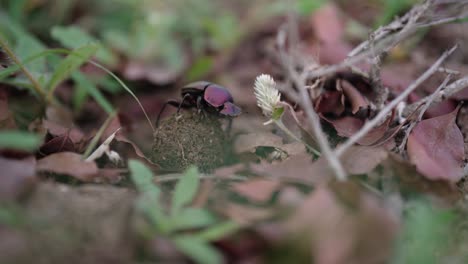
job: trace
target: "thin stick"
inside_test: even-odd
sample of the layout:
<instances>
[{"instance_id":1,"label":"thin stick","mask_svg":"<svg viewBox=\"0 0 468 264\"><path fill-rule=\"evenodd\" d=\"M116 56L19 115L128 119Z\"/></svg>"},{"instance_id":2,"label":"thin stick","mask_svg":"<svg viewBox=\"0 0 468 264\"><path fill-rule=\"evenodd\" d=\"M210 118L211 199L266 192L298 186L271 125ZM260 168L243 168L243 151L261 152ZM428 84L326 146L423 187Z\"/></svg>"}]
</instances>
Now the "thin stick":
<instances>
[{"instance_id":1,"label":"thin stick","mask_svg":"<svg viewBox=\"0 0 468 264\"><path fill-rule=\"evenodd\" d=\"M403 112L403 115L406 116L417 108L420 104L424 103L428 103L428 107L429 107L444 100L449 97L461 91L466 88L468 88L468 76L465 76L465 77L453 82L444 89L443 90L426 97L417 102L411 104L406 107ZM433 96L435 96L431 99L429 98Z\"/></svg>"},{"instance_id":2,"label":"thin stick","mask_svg":"<svg viewBox=\"0 0 468 264\"><path fill-rule=\"evenodd\" d=\"M419 123L422 118L424 114L430 106L432 101L435 99L435 95L445 88L451 77L450 73L444 80L440 86L429 96L429 100L426 102L421 102L420 105L421 107L424 103L425 104L423 108L420 111L417 119L413 122L411 124L405 132L405 135L399 147L398 148L398 152L402 154L406 146L407 141L411 132L415 126Z\"/></svg>"},{"instance_id":3,"label":"thin stick","mask_svg":"<svg viewBox=\"0 0 468 264\"><path fill-rule=\"evenodd\" d=\"M383 119L402 101L422 83L430 77L434 73L435 73L440 66L445 60L445 59L455 51L458 45L456 45L447 51L425 72L415 81L396 98L380 111L375 118L365 123L365 125L356 133L352 136L343 144L338 147L337 148L334 153L338 158L340 156L359 140L363 137L372 129L377 125L382 122Z\"/></svg>"},{"instance_id":4,"label":"thin stick","mask_svg":"<svg viewBox=\"0 0 468 264\"><path fill-rule=\"evenodd\" d=\"M285 47L283 39L278 37L278 43L280 58L281 58L280 62L287 71L292 81L299 91L300 104L304 110L309 121L312 127L313 133L317 140L321 152L327 160L337 179L343 181L347 179L347 175L337 156L334 155L330 146L327 138L322 129L319 117L313 108L310 97L305 86L309 72L305 71L299 75L296 71L292 60L285 51ZM290 27L295 25L295 23L289 22ZM295 30L293 27L288 30ZM278 32L279 36L282 32ZM290 47L293 46L290 42Z\"/></svg>"}]
</instances>

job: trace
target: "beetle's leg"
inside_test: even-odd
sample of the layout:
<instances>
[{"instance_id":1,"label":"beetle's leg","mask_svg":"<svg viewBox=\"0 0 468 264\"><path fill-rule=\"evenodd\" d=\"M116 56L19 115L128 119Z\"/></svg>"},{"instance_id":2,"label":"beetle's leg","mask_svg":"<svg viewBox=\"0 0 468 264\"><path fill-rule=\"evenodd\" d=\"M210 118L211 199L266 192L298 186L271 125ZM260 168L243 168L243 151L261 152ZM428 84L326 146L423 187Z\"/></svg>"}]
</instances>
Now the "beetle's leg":
<instances>
[{"instance_id":1,"label":"beetle's leg","mask_svg":"<svg viewBox=\"0 0 468 264\"><path fill-rule=\"evenodd\" d=\"M198 113L199 115L202 109L202 102L201 104L202 97L200 96L198 97L197 98L197 107Z\"/></svg>"},{"instance_id":2,"label":"beetle's leg","mask_svg":"<svg viewBox=\"0 0 468 264\"><path fill-rule=\"evenodd\" d=\"M156 121L156 129L159 125L159 123L161 116L165 109L167 105L171 105L175 107L179 107L180 108L181 103L175 100L167 100L169 101L165 102L158 114Z\"/></svg>"},{"instance_id":3,"label":"beetle's leg","mask_svg":"<svg viewBox=\"0 0 468 264\"><path fill-rule=\"evenodd\" d=\"M197 96L197 111L198 115L204 118L205 116L206 118L206 111L203 111L202 98L200 95L198 98Z\"/></svg>"},{"instance_id":4,"label":"beetle's leg","mask_svg":"<svg viewBox=\"0 0 468 264\"><path fill-rule=\"evenodd\" d=\"M185 94L182 99L182 100L178 105L177 114L179 114L181 108L184 107L184 103L186 99L190 97L190 94Z\"/></svg>"}]
</instances>

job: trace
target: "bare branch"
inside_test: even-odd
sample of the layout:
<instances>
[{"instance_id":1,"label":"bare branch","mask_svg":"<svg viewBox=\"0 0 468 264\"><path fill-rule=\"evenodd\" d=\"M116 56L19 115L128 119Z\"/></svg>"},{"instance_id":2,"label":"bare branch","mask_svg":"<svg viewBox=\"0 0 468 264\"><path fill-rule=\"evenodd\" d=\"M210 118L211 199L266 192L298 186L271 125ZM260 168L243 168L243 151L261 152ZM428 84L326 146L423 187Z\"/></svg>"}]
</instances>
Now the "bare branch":
<instances>
[{"instance_id":1,"label":"bare branch","mask_svg":"<svg viewBox=\"0 0 468 264\"><path fill-rule=\"evenodd\" d=\"M377 125L382 122L387 115L402 101L422 83L430 77L436 71L449 55L453 53L457 47L457 44L454 47L447 51L425 72L396 98L389 103L379 112L375 118L365 123L365 125L356 133L352 136L343 144L338 147L335 151L335 155L339 157L350 147L356 143L360 139L364 136L372 129Z\"/></svg>"},{"instance_id":2,"label":"bare branch","mask_svg":"<svg viewBox=\"0 0 468 264\"><path fill-rule=\"evenodd\" d=\"M442 90L434 94L426 97L417 102L411 104L407 106L403 112L403 115L406 116L408 115L416 109L421 104L423 104L427 102L427 106L429 107L446 99L461 91L466 88L468 88L468 76L466 76L448 85ZM432 95L433 96L433 97L431 100Z\"/></svg>"},{"instance_id":3,"label":"bare branch","mask_svg":"<svg viewBox=\"0 0 468 264\"><path fill-rule=\"evenodd\" d=\"M339 180L346 180L347 176L345 171L338 158L333 153L327 138L322 129L319 117L313 108L311 100L307 90L305 86L306 84L307 72L304 71L301 75L296 71L294 62L288 54L286 53L285 48L284 38L279 37L285 34L280 31L277 38L280 57L280 62L288 73L289 77L299 91L299 103L304 110L309 122L312 127L312 132L316 139L322 153L324 157L328 160L330 168L331 168ZM290 25L294 25L291 22Z\"/></svg>"}]
</instances>

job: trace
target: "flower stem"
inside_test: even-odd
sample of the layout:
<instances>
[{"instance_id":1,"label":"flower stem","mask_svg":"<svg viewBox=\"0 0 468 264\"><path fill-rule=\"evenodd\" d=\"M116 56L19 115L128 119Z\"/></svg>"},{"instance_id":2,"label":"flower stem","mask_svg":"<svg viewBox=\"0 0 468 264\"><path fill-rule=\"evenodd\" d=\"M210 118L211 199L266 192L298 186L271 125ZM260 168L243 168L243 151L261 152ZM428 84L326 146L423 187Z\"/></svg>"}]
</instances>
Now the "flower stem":
<instances>
[{"instance_id":1,"label":"flower stem","mask_svg":"<svg viewBox=\"0 0 468 264\"><path fill-rule=\"evenodd\" d=\"M287 128L284 124L281 119L277 119L279 120L273 120L274 123L289 136L295 140L301 143L305 144L305 145L311 152L317 156L321 157L321 153L317 150L303 141L299 138Z\"/></svg>"}]
</instances>

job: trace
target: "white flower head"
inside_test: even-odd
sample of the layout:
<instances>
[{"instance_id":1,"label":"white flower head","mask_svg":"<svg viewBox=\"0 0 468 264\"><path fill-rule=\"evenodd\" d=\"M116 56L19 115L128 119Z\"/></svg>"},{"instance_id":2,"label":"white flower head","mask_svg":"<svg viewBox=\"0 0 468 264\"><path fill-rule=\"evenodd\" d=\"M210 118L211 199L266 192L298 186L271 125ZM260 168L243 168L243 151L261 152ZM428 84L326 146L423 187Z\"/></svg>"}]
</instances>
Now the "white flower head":
<instances>
[{"instance_id":1,"label":"white flower head","mask_svg":"<svg viewBox=\"0 0 468 264\"><path fill-rule=\"evenodd\" d=\"M278 107L280 100L280 93L276 87L276 83L273 78L269 75L265 74L260 74L256 79L254 87L254 93L256 97L257 101L257 105L262 109L264 115L271 118L273 113Z\"/></svg>"}]
</instances>

